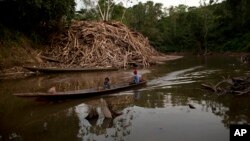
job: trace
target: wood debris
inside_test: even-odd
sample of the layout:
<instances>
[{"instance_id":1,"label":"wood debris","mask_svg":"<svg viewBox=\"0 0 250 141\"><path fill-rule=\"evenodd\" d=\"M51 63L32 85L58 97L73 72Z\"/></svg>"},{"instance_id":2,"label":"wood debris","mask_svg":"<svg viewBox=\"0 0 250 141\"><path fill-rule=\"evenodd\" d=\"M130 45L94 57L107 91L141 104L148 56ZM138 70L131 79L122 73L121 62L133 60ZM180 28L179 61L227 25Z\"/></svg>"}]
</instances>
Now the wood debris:
<instances>
[{"instance_id":1,"label":"wood debris","mask_svg":"<svg viewBox=\"0 0 250 141\"><path fill-rule=\"evenodd\" d=\"M156 63L156 60L150 57L157 56L161 56L158 52L151 47L147 38L143 37L143 35L137 32L130 29L123 24L119 22L107 22L85 21L73 21L71 27L67 31L63 33L58 35L54 35L51 41L51 45L43 52L43 56L47 56L55 59L60 61L60 67L109 67L126 68L131 63L136 63L144 67L148 67L151 63ZM46 62L51 64L45 64L47 65L55 65L51 62Z\"/></svg>"},{"instance_id":2,"label":"wood debris","mask_svg":"<svg viewBox=\"0 0 250 141\"><path fill-rule=\"evenodd\" d=\"M202 84L202 87L215 93L219 95L228 94L235 94L237 95L250 94L250 76L246 76L242 77L235 77L231 79L225 79L219 82L215 85L211 84Z\"/></svg>"}]
</instances>

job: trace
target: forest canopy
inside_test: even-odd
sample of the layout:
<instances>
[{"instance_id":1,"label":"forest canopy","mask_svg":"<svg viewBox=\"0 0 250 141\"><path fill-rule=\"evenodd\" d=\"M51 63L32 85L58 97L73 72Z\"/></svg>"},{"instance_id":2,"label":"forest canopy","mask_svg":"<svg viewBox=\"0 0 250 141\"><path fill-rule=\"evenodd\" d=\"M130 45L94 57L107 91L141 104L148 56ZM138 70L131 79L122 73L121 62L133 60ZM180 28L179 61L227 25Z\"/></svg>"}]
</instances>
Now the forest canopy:
<instances>
[{"instance_id":1,"label":"forest canopy","mask_svg":"<svg viewBox=\"0 0 250 141\"><path fill-rule=\"evenodd\" d=\"M151 1L144 3L139 2L139 3L131 7L125 7L126 3L133 2L129 0L117 4L112 0L101 0L96 4L93 3L94 0L83 0L85 7L89 7L77 12L76 17L77 19L90 20L117 20L122 22L131 28L141 33L145 36L149 38L150 42L156 49L167 52L172 51L190 51L203 54L212 51L242 51L249 52L250 48L249 40L250 40L249 26L250 22L249 17L250 17L249 0L227 0L220 2L217 0L205 0L201 2L199 7L189 7L185 5L173 6L166 8L160 3L155 3ZM101 13L106 13L107 18L103 18Z\"/></svg>"},{"instance_id":2,"label":"forest canopy","mask_svg":"<svg viewBox=\"0 0 250 141\"><path fill-rule=\"evenodd\" d=\"M59 22L65 21L63 22L69 21L73 18L75 9L75 4L74 0L1 0L0 3L0 18L1 20L0 25L16 30L18 30L26 33L30 33L35 31L46 32L47 32L57 27L61 23Z\"/></svg>"},{"instance_id":3,"label":"forest canopy","mask_svg":"<svg viewBox=\"0 0 250 141\"><path fill-rule=\"evenodd\" d=\"M139 3L130 7L125 6L133 1L129 0L122 1L118 3L113 0L82 0L84 4L84 8L79 11L75 11L75 0L0 0L0 16L1 20L0 25L0 35L2 34L1 27L5 27L29 34L37 33L46 36L50 33L67 26L72 19L79 20L96 20L94 21L102 20L106 21L111 20L119 21L127 25L128 27L141 33L149 39L152 46L161 51L167 52L178 51L190 51L203 54L212 51L241 51L250 52L250 26L250 7L249 9L250 1L248 0L225 0L219 3L217 0L202 1L200 7L189 7L184 5L165 7L160 3L155 3L151 1L144 3Z\"/></svg>"}]
</instances>

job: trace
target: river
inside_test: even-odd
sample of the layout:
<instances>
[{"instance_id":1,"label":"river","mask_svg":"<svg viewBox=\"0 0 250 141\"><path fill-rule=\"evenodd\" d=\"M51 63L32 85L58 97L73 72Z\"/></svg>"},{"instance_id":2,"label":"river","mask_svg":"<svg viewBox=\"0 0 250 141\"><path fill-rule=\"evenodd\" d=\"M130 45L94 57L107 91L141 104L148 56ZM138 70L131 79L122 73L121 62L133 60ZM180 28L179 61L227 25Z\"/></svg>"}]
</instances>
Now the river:
<instances>
[{"instance_id":1,"label":"river","mask_svg":"<svg viewBox=\"0 0 250 141\"><path fill-rule=\"evenodd\" d=\"M209 141L213 140L224 141L229 141L229 124L235 124L250 123L250 96L235 96L229 95L219 96L212 94L205 90L201 89L201 83L215 83L223 79L221 77L228 77L241 76L246 74L250 74L250 66L245 64L241 64L238 58L226 56L212 56L204 57L186 56L183 58L157 65L147 69L138 70L148 82L146 86L139 89L121 92L109 95L100 96L70 100L50 101L43 101L35 99L21 98L13 96L12 93L27 92L46 92L50 87L54 86L60 91L74 90L95 87L100 87L105 77L111 78L111 84L121 83L130 79L132 75L132 71L121 70L114 72L85 73L50 75L39 75L23 79L9 80L0 80L0 141L12 140L23 141L53 141L60 140L77 141L94 140L109 141L113 140L122 141L164 141L168 140L173 141ZM98 102L102 98L124 113L112 119L86 119L86 105ZM191 108L187 105L192 104L195 108Z\"/></svg>"}]
</instances>

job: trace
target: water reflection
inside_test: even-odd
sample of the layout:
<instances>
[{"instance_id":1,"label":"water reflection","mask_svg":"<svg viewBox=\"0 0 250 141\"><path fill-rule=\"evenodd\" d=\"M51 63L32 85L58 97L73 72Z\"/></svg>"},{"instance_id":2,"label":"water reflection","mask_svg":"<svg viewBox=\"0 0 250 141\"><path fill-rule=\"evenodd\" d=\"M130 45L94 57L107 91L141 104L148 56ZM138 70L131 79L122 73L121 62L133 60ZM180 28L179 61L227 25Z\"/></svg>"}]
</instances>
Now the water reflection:
<instances>
[{"instance_id":1,"label":"water reflection","mask_svg":"<svg viewBox=\"0 0 250 141\"><path fill-rule=\"evenodd\" d=\"M140 91L138 90L133 90L134 95L134 99L137 100L141 99L140 98Z\"/></svg>"},{"instance_id":2,"label":"water reflection","mask_svg":"<svg viewBox=\"0 0 250 141\"><path fill-rule=\"evenodd\" d=\"M86 107L85 107L81 105L76 107L77 114L79 119L79 130L77 136L79 138L84 141L87 140L95 140L99 139L104 140L100 138L105 138L105 140L120 140L124 140L124 137L130 134L131 130L131 121L133 118L133 114L131 110L127 109L123 110L123 114L113 119L102 118L94 119L87 120L86 117L84 119L85 114L81 112L84 111Z\"/></svg>"},{"instance_id":3,"label":"water reflection","mask_svg":"<svg viewBox=\"0 0 250 141\"><path fill-rule=\"evenodd\" d=\"M195 66L197 67L187 68L189 69L180 70L169 73L166 75L156 79L149 81L148 84L151 85L151 88L157 87L166 88L171 88L171 85L182 84L188 83L192 83L195 82L195 78L203 77L204 76L200 73L199 75L197 75L198 73L195 75L190 75L189 71L190 72L191 72L197 69L202 68L202 66ZM189 75L186 75L187 74Z\"/></svg>"},{"instance_id":4,"label":"water reflection","mask_svg":"<svg viewBox=\"0 0 250 141\"><path fill-rule=\"evenodd\" d=\"M199 84L207 82L216 82L220 80L222 76L238 76L244 74L249 73L249 66L242 66L235 58L224 58L220 57L202 58L190 57L170 62L156 67L144 72L152 72L143 75L148 79L148 84L146 88L117 93L112 95L92 98L85 98L77 100L70 100L55 102L39 102L26 99L17 98L10 95L14 92L37 91L45 91L54 84L60 90L72 90L91 87L96 87L102 84L103 79L107 76L111 78L112 83L118 83L130 79L131 75L131 71L121 71L109 73L103 73L73 74L40 76L23 80L9 81L0 82L0 140L40 140L125 140L140 140L149 141L153 140L162 141L168 140L177 141L181 140L204 141L218 140L223 141L229 140L229 132L228 125L234 123L250 123L250 96L245 96L237 97L228 95L219 97L201 89ZM86 105L95 105L101 98L107 100L115 110L122 111L123 114L112 119L101 118L89 119L86 118ZM189 104L193 105L196 108L190 108Z\"/></svg>"}]
</instances>

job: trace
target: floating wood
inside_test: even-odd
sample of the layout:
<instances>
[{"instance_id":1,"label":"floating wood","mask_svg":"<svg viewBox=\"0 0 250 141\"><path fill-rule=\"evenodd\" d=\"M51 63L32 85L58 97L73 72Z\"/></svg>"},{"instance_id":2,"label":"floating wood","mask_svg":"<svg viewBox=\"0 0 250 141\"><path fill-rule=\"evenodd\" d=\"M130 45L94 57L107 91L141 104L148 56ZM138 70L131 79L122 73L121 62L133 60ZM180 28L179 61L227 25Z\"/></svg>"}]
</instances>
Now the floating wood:
<instances>
[{"instance_id":1,"label":"floating wood","mask_svg":"<svg viewBox=\"0 0 250 141\"><path fill-rule=\"evenodd\" d=\"M206 84L201 84L202 87L215 93L219 95L226 94L235 94L237 95L250 94L250 76L246 76L242 77L235 77L231 79L225 79L219 82L215 85L211 84L210 85ZM225 84L227 85L222 85Z\"/></svg>"}]
</instances>

